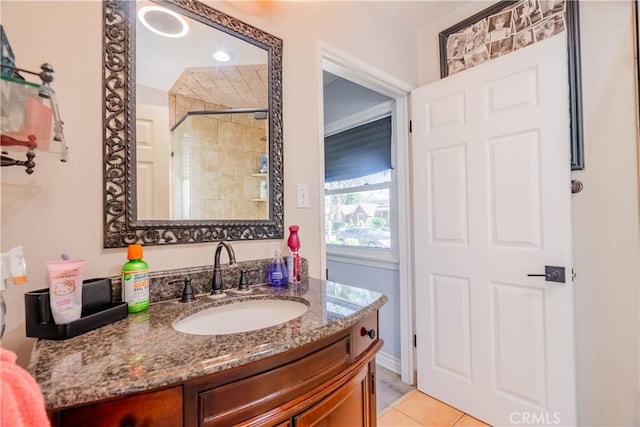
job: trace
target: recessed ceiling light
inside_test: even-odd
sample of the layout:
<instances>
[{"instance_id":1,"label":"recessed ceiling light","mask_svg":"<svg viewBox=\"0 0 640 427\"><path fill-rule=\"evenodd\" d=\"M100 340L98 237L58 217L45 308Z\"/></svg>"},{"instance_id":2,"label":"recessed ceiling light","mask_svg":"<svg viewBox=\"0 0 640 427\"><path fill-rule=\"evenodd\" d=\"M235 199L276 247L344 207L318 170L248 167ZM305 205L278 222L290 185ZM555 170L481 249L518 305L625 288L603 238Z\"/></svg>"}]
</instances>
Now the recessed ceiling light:
<instances>
[{"instance_id":1,"label":"recessed ceiling light","mask_svg":"<svg viewBox=\"0 0 640 427\"><path fill-rule=\"evenodd\" d=\"M215 60L219 62L227 62L231 60L233 56L228 52L224 50L216 50L211 52L211 57Z\"/></svg>"},{"instance_id":2,"label":"recessed ceiling light","mask_svg":"<svg viewBox=\"0 0 640 427\"><path fill-rule=\"evenodd\" d=\"M138 17L143 25L151 31L162 36L173 38L177 38L185 36L189 30L189 26L187 20L179 14L173 11L163 7L155 5L142 6L138 11Z\"/></svg>"}]
</instances>

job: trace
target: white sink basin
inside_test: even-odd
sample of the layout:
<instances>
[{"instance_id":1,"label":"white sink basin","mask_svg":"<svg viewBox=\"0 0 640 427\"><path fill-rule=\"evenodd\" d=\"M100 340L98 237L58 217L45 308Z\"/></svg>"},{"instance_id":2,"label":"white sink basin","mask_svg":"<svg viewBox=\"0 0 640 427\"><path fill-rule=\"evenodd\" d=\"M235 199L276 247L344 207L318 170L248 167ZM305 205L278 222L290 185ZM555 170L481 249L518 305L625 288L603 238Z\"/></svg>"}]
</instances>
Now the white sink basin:
<instances>
[{"instance_id":1,"label":"white sink basin","mask_svg":"<svg viewBox=\"0 0 640 427\"><path fill-rule=\"evenodd\" d=\"M196 313L174 323L173 328L180 332L199 335L220 335L244 332L270 327L289 321L304 314L310 308L305 304L299 301L275 299L266 299L264 300L251 300L212 307Z\"/></svg>"}]
</instances>

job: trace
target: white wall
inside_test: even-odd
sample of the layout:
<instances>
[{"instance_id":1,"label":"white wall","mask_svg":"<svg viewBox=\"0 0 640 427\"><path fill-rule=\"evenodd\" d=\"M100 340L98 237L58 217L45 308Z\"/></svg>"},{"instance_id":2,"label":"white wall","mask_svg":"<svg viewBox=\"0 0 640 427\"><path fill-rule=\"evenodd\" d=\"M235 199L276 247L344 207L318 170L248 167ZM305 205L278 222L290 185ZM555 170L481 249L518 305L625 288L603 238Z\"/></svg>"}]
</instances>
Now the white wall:
<instances>
[{"instance_id":1,"label":"white wall","mask_svg":"<svg viewBox=\"0 0 640 427\"><path fill-rule=\"evenodd\" d=\"M584 190L573 197L574 265L577 277L574 283L577 348L578 399L579 425L640 425L639 356L640 271L638 195L638 157L634 99L635 93L633 66L631 1L581 1L581 46L582 58L585 170L573 173L573 178L583 182ZM493 2L475 2L420 32L420 85L439 79L438 32L485 8Z\"/></svg>"},{"instance_id":2,"label":"white wall","mask_svg":"<svg viewBox=\"0 0 640 427\"><path fill-rule=\"evenodd\" d=\"M125 249L103 249L102 178L102 3L97 1L40 2L3 0L0 4L0 16L20 67L37 70L42 62L51 62L56 72L53 87L57 92L70 153L70 163L62 164L54 157L39 153L34 174L29 176L19 167L2 168L1 250L5 251L18 244L23 244L28 265L29 283L22 287L12 286L4 293L8 308L7 332L24 337L20 327L24 323L23 292L46 287L45 261L58 259L62 251L86 260L85 275L91 277L117 274L125 258ZM303 255L308 258L311 276L324 277L320 269L320 209L319 138L321 127L318 101L322 78L317 41L322 41L400 80L416 86L418 79L415 34L389 22L379 9L362 2L215 2L213 6L284 39L283 78L285 208L285 225L299 224ZM145 248L145 258L153 270L158 270L212 264L214 245L210 243ZM285 242L234 242L237 259L244 260L272 257L274 247ZM309 183L311 205L310 209L296 209L294 197L296 183Z\"/></svg>"},{"instance_id":3,"label":"white wall","mask_svg":"<svg viewBox=\"0 0 640 427\"><path fill-rule=\"evenodd\" d=\"M399 272L396 270L380 268L357 264L327 260L328 280L349 284L385 294L388 298L388 302L379 311L379 335L384 342L384 346L381 351L399 365L395 369L399 368L401 356L401 334L406 332L400 330L400 314L402 310L400 306L400 291Z\"/></svg>"},{"instance_id":4,"label":"white wall","mask_svg":"<svg viewBox=\"0 0 640 427\"><path fill-rule=\"evenodd\" d=\"M633 98L635 93L633 63L631 2L586 2L581 4L583 98L585 125L585 171L573 173L585 186L583 192L574 196L574 243L576 278L576 307L579 414L584 424L603 425L640 425L640 362L639 357L640 269L638 213L638 161L635 115L638 107Z\"/></svg>"}]
</instances>

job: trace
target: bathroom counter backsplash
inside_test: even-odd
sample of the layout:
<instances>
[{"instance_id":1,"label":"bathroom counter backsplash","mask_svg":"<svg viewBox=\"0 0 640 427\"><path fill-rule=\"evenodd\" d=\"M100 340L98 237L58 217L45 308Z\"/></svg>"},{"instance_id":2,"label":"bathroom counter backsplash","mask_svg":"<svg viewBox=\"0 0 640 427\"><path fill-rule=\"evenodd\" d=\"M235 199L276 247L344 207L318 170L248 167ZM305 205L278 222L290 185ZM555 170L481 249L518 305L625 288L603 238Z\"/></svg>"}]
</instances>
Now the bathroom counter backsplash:
<instances>
[{"instance_id":1,"label":"bathroom counter backsplash","mask_svg":"<svg viewBox=\"0 0 640 427\"><path fill-rule=\"evenodd\" d=\"M100 400L122 397L133 393L179 383L272 356L321 339L348 328L377 311L388 299L383 294L332 282L305 277L299 284L276 287L265 285L253 285L249 294L227 289L225 299L211 299L207 292L198 295L195 302L181 304L172 294L171 300L152 303L146 311L129 315L124 319L67 340L57 341L41 339L37 341L28 369L42 389L47 409L51 410L84 404ZM304 299L309 305L308 311L296 319L271 327L237 334L203 336L178 332L171 326L175 321L190 314L217 304L258 298Z\"/></svg>"},{"instance_id":2,"label":"bathroom counter backsplash","mask_svg":"<svg viewBox=\"0 0 640 427\"><path fill-rule=\"evenodd\" d=\"M169 270L149 272L150 282L150 303L170 300L181 296L185 278L191 279L191 284L196 295L210 293L211 289L211 281L214 269L212 265ZM237 265L231 267L227 264L222 265L223 284L225 289L232 289L238 287L241 269L247 272L248 283L252 285L268 283L267 275L273 259L258 259L260 260L238 261ZM112 297L114 301L122 301L122 295L121 276L111 277L112 283ZM308 261L302 258L302 277L308 277Z\"/></svg>"}]
</instances>

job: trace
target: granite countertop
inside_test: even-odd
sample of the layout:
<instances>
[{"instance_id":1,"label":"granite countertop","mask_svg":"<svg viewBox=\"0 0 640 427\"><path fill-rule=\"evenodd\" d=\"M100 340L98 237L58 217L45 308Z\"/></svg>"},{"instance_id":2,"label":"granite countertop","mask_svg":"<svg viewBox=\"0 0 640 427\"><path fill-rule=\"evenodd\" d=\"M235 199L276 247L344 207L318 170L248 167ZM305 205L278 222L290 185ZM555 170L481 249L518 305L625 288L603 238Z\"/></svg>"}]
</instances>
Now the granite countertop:
<instances>
[{"instance_id":1,"label":"granite countertop","mask_svg":"<svg viewBox=\"0 0 640 427\"><path fill-rule=\"evenodd\" d=\"M224 299L212 299L205 295L199 295L195 302L185 304L175 300L153 303L146 312L131 314L126 318L76 337L60 341L39 339L36 344L28 369L38 382L43 392L47 409L51 410L78 405L178 383L275 355L318 340L350 327L377 310L387 301L387 297L379 293L332 282L309 278L298 284L278 288L265 285L253 286L249 294L228 290ZM178 332L172 328L172 323L193 313L211 306L249 299L272 298L303 300L310 305L308 311L300 317L279 325L255 331L227 335L203 336Z\"/></svg>"}]
</instances>

